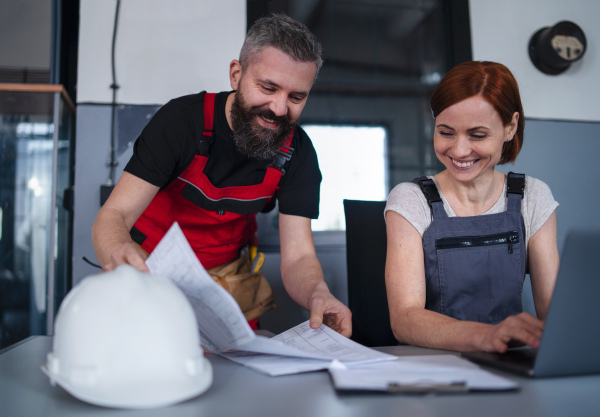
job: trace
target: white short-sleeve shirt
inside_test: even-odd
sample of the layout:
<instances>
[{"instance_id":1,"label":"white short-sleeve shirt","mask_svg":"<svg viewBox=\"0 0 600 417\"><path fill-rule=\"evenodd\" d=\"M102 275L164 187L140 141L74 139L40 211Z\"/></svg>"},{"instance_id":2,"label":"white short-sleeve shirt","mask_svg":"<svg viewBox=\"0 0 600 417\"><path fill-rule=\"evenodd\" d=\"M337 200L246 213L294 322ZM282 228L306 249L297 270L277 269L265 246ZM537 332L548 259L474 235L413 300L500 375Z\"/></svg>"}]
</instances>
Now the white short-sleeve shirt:
<instances>
[{"instance_id":1,"label":"white short-sleeve shirt","mask_svg":"<svg viewBox=\"0 0 600 417\"><path fill-rule=\"evenodd\" d=\"M418 184L409 182L399 184L390 192L384 213L389 210L397 212L405 218L422 236L431 223L432 219L431 211L426 199ZM526 176L524 195L521 206L521 212L525 223L527 248L529 240L544 224L558 206L552 195L550 188L543 182L535 178ZM493 214L506 211L508 199L506 195L507 184L505 180L503 192L499 199L485 214ZM457 217L443 194L434 178L430 176L436 184L446 212L449 217Z\"/></svg>"}]
</instances>

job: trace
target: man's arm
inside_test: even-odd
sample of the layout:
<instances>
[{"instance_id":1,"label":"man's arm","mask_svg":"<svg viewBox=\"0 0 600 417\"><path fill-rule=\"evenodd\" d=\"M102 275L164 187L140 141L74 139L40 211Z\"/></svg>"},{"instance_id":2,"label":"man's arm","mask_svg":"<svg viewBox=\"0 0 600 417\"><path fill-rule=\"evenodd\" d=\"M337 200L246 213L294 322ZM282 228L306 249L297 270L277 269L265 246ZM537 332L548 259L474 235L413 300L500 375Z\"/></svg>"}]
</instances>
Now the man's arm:
<instances>
[{"instance_id":1,"label":"man's arm","mask_svg":"<svg viewBox=\"0 0 600 417\"><path fill-rule=\"evenodd\" d=\"M97 258L104 270L111 270L122 264L127 263L142 271L148 270L144 262L147 256L145 252L135 245L130 236L129 232L136 221L150 203L160 188L153 185L131 174L124 172L107 200L98 213L92 229L92 239Z\"/></svg>"},{"instance_id":2,"label":"man's arm","mask_svg":"<svg viewBox=\"0 0 600 417\"><path fill-rule=\"evenodd\" d=\"M299 216L287 215L279 213L279 221L281 252L281 272L284 285L292 299L301 306L310 311L310 328L317 328L323 323L347 337L352 334L351 311L331 294L325 282L322 270L316 255L312 234L310 219Z\"/></svg>"}]
</instances>

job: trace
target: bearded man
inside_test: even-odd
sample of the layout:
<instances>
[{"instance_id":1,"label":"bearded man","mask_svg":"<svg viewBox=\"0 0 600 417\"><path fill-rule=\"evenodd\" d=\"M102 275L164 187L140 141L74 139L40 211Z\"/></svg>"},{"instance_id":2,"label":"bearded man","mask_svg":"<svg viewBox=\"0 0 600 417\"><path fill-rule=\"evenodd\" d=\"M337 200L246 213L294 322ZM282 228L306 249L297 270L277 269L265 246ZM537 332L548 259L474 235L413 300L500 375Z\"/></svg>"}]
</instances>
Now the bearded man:
<instances>
[{"instance_id":1,"label":"bearded man","mask_svg":"<svg viewBox=\"0 0 600 417\"><path fill-rule=\"evenodd\" d=\"M97 257L104 270L110 270L125 262L143 271L147 270L144 261L173 223L178 222L200 261L206 269L235 262L241 249L254 238L256 231L256 213L272 209L278 201L282 278L287 292L300 305L310 311L310 326L317 329L323 322L347 337L351 336L351 312L331 294L324 280L322 269L316 257L311 228L311 219L318 217L319 194L321 178L316 153L308 136L296 123L305 105L311 88L322 64L321 47L311 32L302 24L284 15L272 15L258 20L248 31L239 59L231 61L229 75L233 91L214 94L200 93L171 100L157 112L136 141L133 155L109 198L100 210L91 232Z\"/></svg>"}]
</instances>

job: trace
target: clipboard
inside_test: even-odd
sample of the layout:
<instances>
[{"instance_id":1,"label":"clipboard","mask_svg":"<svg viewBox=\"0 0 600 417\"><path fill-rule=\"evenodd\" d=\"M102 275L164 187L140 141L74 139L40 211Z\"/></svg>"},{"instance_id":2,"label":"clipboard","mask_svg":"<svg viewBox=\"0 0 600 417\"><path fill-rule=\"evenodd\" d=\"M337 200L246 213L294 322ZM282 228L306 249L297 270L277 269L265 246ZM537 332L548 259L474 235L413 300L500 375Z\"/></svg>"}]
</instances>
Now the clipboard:
<instances>
[{"instance_id":1,"label":"clipboard","mask_svg":"<svg viewBox=\"0 0 600 417\"><path fill-rule=\"evenodd\" d=\"M328 369L333 385L337 391L348 392L379 392L391 394L443 394L464 393L472 391L506 391L519 389L518 384L508 379L495 375L466 360L454 355L428 355L424 356L409 356L399 357L396 361L353 366L334 362Z\"/></svg>"},{"instance_id":2,"label":"clipboard","mask_svg":"<svg viewBox=\"0 0 600 417\"><path fill-rule=\"evenodd\" d=\"M404 384L393 382L388 383L387 388L387 392L391 394L429 394L448 393L467 392L469 389L466 381L455 381L457 382L431 384L429 383L420 383Z\"/></svg>"}]
</instances>

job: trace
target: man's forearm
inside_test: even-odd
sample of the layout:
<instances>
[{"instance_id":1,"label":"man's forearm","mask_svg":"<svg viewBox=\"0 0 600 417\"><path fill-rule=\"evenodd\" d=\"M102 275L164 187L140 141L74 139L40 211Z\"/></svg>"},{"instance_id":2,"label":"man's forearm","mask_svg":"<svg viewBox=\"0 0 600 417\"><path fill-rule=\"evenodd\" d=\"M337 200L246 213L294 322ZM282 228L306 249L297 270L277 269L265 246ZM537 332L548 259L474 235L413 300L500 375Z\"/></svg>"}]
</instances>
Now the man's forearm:
<instances>
[{"instance_id":1,"label":"man's forearm","mask_svg":"<svg viewBox=\"0 0 600 417\"><path fill-rule=\"evenodd\" d=\"M310 310L310 299L316 294L325 292L329 293L329 290L325 282L321 266L316 257L310 255L306 255L295 260L281 267L282 278L285 289L294 301L305 309Z\"/></svg>"},{"instance_id":2,"label":"man's forearm","mask_svg":"<svg viewBox=\"0 0 600 417\"><path fill-rule=\"evenodd\" d=\"M124 218L117 210L110 208L102 208L99 212L92 228L92 241L97 258L101 266L103 267L110 262L111 254L116 248L125 244L132 244L133 242L127 229Z\"/></svg>"}]
</instances>

